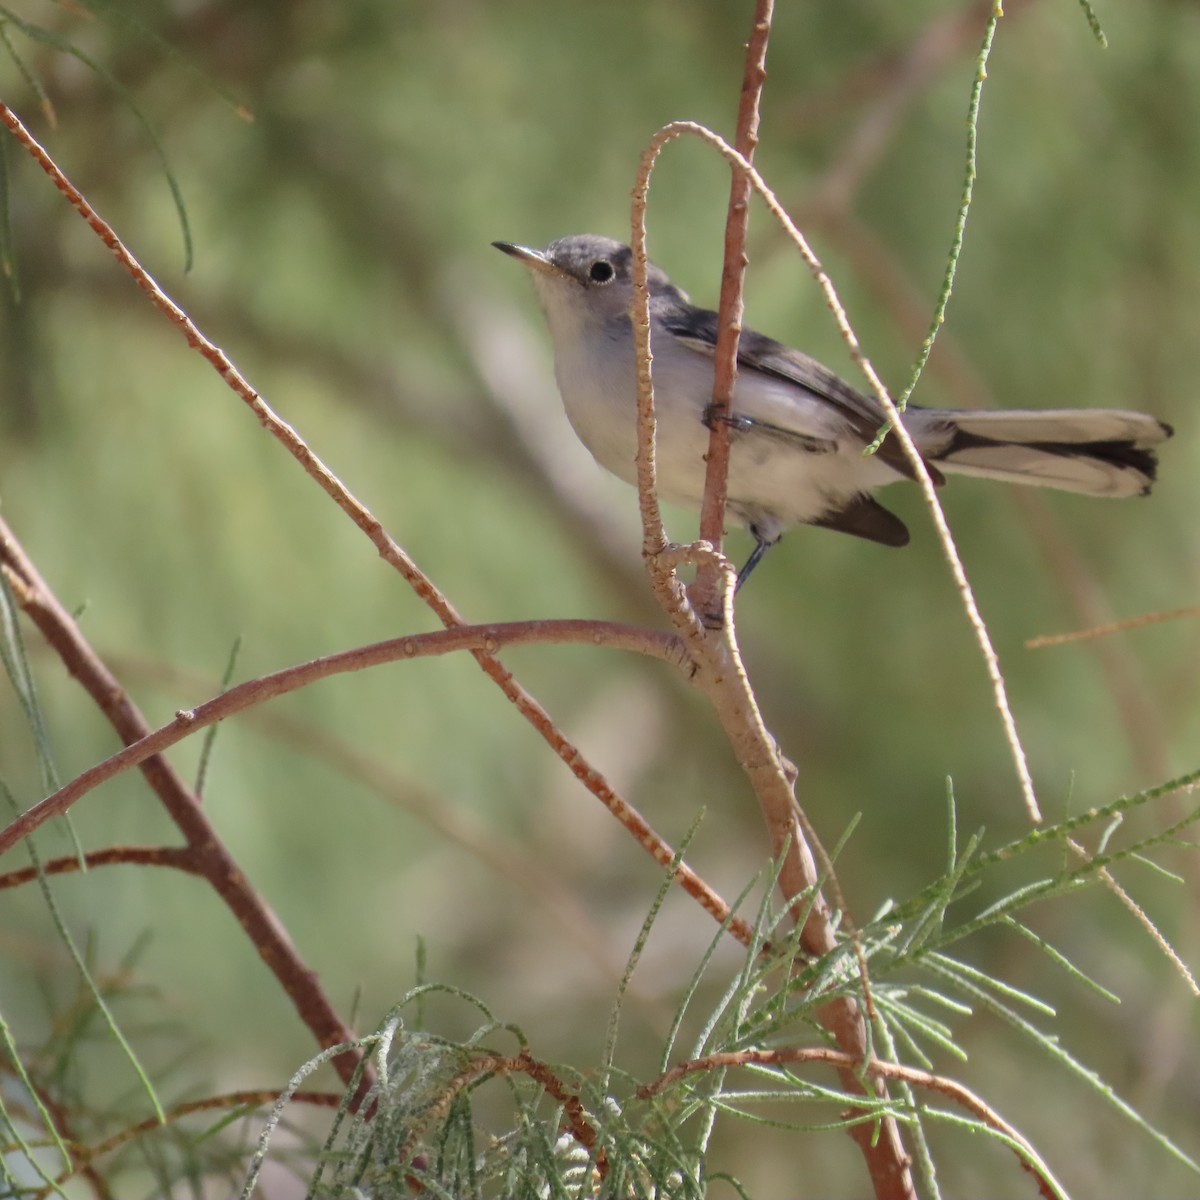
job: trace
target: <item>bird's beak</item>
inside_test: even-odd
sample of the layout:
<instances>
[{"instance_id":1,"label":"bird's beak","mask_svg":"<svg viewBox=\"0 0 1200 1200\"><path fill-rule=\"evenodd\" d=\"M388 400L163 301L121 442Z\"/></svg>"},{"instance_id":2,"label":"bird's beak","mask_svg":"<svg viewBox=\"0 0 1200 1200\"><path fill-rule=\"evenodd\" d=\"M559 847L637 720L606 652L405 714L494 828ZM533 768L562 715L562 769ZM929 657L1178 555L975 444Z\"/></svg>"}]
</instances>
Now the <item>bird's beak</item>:
<instances>
[{"instance_id":1,"label":"bird's beak","mask_svg":"<svg viewBox=\"0 0 1200 1200\"><path fill-rule=\"evenodd\" d=\"M516 259L532 270L551 275L561 275L565 273L541 251L520 245L495 240L492 245L506 254Z\"/></svg>"}]
</instances>

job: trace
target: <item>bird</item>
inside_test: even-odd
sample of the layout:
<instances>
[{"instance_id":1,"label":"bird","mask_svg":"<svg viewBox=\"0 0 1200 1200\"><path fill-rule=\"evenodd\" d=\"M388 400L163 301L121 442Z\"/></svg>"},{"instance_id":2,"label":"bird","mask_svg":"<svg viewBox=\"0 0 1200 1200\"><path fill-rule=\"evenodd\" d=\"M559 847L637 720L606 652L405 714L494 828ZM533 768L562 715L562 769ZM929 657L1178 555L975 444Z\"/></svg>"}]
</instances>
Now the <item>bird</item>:
<instances>
[{"instance_id":1,"label":"bird","mask_svg":"<svg viewBox=\"0 0 1200 1200\"><path fill-rule=\"evenodd\" d=\"M892 547L903 547L911 538L904 522L874 498L876 489L918 476L896 437L886 437L875 453L863 454L888 422L878 399L857 390L809 355L747 328L740 335L735 386L727 421L730 431L726 520L748 530L756 544L735 582L738 589L786 530L801 524L827 528ZM500 240L492 245L528 267L553 343L556 379L567 417L580 440L604 469L635 486L637 445L635 355L630 311L633 255L629 246L598 234L564 236L540 250ZM1156 478L1155 447L1173 434L1170 426L1146 413L1114 409L935 409L908 405L902 420L936 485L948 475L971 476L1101 497L1145 496ZM650 263L648 281L657 431L657 481L660 500L699 510L705 485L718 314L694 305L661 269Z\"/></svg>"}]
</instances>

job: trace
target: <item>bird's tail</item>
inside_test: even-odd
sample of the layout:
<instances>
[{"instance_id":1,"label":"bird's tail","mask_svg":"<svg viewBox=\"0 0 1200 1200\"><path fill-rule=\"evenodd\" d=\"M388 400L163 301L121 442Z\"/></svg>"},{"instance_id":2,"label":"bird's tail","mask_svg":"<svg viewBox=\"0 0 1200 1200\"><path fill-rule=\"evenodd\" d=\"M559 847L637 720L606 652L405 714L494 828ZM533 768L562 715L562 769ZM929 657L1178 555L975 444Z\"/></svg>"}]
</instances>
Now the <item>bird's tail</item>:
<instances>
[{"instance_id":1,"label":"bird's tail","mask_svg":"<svg viewBox=\"0 0 1200 1200\"><path fill-rule=\"evenodd\" d=\"M944 472L1051 488L1102 497L1123 497L1146 494L1155 480L1157 463L1153 448L1172 435L1171 427L1148 415L1128 410L1079 410L939 411L924 438L917 428L917 440L929 460ZM933 409L921 414L934 419Z\"/></svg>"}]
</instances>

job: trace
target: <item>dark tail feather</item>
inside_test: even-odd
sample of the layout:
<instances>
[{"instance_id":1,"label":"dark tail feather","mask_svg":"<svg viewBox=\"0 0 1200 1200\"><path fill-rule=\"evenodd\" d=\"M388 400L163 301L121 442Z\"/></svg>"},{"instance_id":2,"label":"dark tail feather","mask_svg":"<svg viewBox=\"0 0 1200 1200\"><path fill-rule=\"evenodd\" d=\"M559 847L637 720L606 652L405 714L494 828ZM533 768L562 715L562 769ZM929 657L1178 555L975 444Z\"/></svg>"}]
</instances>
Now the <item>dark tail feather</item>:
<instances>
[{"instance_id":1,"label":"dark tail feather","mask_svg":"<svg viewBox=\"0 0 1200 1200\"><path fill-rule=\"evenodd\" d=\"M943 435L950 434L939 444L932 430L923 450L943 471L1105 497L1124 497L1147 494L1156 478L1157 461L1153 448L1171 435L1172 428L1145 414L1112 410L1084 410L941 412Z\"/></svg>"}]
</instances>

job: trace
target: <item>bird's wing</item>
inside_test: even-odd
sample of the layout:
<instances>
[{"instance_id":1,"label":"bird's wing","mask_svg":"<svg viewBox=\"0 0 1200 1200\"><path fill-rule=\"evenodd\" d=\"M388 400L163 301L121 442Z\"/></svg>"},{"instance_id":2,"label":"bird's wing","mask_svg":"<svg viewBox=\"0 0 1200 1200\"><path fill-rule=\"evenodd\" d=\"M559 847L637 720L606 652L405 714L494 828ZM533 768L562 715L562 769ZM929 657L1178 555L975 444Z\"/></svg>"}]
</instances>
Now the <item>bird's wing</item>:
<instances>
[{"instance_id":1,"label":"bird's wing","mask_svg":"<svg viewBox=\"0 0 1200 1200\"><path fill-rule=\"evenodd\" d=\"M757 372L798 386L835 408L845 419L849 430L866 445L872 442L888 419L878 401L857 391L816 360L752 330L744 329L739 340L738 367L740 372ZM681 311L678 307L657 314L662 323L682 343L711 358L715 353L718 325L717 313L689 305ZM896 438L888 437L877 452L881 460L907 478L915 479L915 471ZM787 430L773 425L763 431L773 436L786 435ZM929 468L936 482L942 482L935 468ZM757 423L751 419L748 428Z\"/></svg>"}]
</instances>

